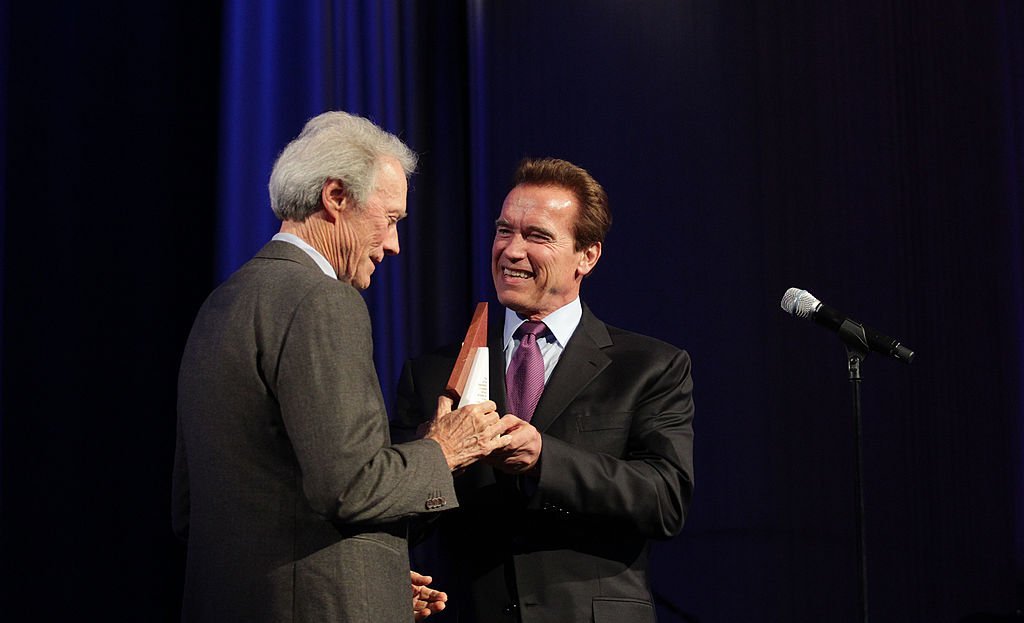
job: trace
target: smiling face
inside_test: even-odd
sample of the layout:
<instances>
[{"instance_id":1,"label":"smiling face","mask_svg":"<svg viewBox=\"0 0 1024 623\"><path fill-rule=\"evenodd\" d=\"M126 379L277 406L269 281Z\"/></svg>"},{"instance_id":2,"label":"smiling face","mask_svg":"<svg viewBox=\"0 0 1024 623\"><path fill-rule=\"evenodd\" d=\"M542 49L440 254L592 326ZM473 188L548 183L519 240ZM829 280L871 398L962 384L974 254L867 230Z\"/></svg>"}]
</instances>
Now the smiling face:
<instances>
[{"instance_id":1,"label":"smiling face","mask_svg":"<svg viewBox=\"0 0 1024 623\"><path fill-rule=\"evenodd\" d=\"M400 250L396 223L406 216L407 181L401 166L395 158L386 157L381 160L376 175L374 189L362 207L352 207L350 198L345 198L346 206L343 217L336 221L337 237L340 242L339 280L347 281L359 289L367 289L376 266L387 255L397 255Z\"/></svg>"},{"instance_id":2,"label":"smiling face","mask_svg":"<svg viewBox=\"0 0 1024 623\"><path fill-rule=\"evenodd\" d=\"M533 320L539 320L578 297L582 278L592 270L601 254L601 242L577 252L572 228L579 210L577 199L571 191L558 186L523 185L514 187L504 201L501 214L496 223L496 231L492 249L492 276L499 301L508 308Z\"/></svg>"}]
</instances>

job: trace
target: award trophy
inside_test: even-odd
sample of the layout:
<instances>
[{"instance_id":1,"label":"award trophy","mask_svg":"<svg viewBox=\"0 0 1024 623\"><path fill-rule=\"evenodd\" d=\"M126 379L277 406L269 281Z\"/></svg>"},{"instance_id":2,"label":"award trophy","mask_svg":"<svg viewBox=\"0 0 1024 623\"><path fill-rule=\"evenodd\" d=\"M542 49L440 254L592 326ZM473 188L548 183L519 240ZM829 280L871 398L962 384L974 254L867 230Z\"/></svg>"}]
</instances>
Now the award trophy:
<instances>
[{"instance_id":1,"label":"award trophy","mask_svg":"<svg viewBox=\"0 0 1024 623\"><path fill-rule=\"evenodd\" d=\"M489 360L487 342L487 302L479 302L475 310L454 367L445 389L446 394L458 402L457 408L489 400Z\"/></svg>"}]
</instances>

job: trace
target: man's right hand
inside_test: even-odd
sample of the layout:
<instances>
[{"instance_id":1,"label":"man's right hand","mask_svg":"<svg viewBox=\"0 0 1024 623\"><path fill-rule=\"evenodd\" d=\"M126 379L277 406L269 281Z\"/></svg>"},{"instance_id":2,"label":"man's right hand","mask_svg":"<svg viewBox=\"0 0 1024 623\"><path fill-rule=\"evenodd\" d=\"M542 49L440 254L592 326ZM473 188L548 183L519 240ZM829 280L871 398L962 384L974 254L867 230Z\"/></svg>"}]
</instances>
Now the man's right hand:
<instances>
[{"instance_id":1,"label":"man's right hand","mask_svg":"<svg viewBox=\"0 0 1024 623\"><path fill-rule=\"evenodd\" d=\"M515 425L511 421L499 419L494 402L488 401L463 407L452 412L452 399L440 395L436 414L429 424L425 437L436 441L441 447L451 471L463 469L496 449L504 447L510 440L502 434Z\"/></svg>"}]
</instances>

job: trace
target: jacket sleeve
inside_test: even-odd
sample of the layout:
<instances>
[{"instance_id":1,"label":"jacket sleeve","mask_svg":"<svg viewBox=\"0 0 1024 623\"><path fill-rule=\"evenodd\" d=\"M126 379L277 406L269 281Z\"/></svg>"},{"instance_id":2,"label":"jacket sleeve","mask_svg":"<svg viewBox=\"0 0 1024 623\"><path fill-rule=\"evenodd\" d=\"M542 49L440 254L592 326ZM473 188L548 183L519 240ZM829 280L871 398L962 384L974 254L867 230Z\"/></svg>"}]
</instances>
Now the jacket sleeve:
<instances>
[{"instance_id":1,"label":"jacket sleeve","mask_svg":"<svg viewBox=\"0 0 1024 623\"><path fill-rule=\"evenodd\" d=\"M373 523L457 507L452 477L439 444L431 440L420 440L392 446L378 378L373 364L370 322L364 301L355 289L335 281L313 288L296 308L281 345L279 360L265 362L277 372L271 384L279 402L284 425L301 468L304 493L315 511L348 523Z\"/></svg>"},{"instance_id":2,"label":"jacket sleeve","mask_svg":"<svg viewBox=\"0 0 1024 623\"><path fill-rule=\"evenodd\" d=\"M530 501L530 508L563 514L567 518L574 516L587 516L621 522L643 535L652 538L670 538L681 530L693 491L692 428L693 412L690 358L686 352L677 350L663 368L651 371L651 378L630 410L626 448L622 456L595 451L578 439L561 439L544 433L541 457L541 473L536 491Z\"/></svg>"}]
</instances>

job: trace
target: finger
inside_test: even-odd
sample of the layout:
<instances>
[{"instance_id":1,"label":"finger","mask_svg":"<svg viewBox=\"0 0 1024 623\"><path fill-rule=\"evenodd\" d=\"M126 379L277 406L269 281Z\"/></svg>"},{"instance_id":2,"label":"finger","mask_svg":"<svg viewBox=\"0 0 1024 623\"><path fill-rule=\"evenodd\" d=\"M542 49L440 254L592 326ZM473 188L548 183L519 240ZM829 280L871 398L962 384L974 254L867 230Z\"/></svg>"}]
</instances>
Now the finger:
<instances>
[{"instance_id":1,"label":"finger","mask_svg":"<svg viewBox=\"0 0 1024 623\"><path fill-rule=\"evenodd\" d=\"M410 573L412 584L418 586L424 586L429 584L433 581L431 576L421 574L413 570L410 570Z\"/></svg>"},{"instance_id":2,"label":"finger","mask_svg":"<svg viewBox=\"0 0 1024 623\"><path fill-rule=\"evenodd\" d=\"M518 429L526 423L512 415L506 415L500 419L486 426L483 432L485 436L509 434Z\"/></svg>"},{"instance_id":3,"label":"finger","mask_svg":"<svg viewBox=\"0 0 1024 623\"><path fill-rule=\"evenodd\" d=\"M512 439L510 435L498 435L483 444L488 454L499 452L508 447Z\"/></svg>"},{"instance_id":4,"label":"finger","mask_svg":"<svg viewBox=\"0 0 1024 623\"><path fill-rule=\"evenodd\" d=\"M526 422L522 420L513 414L509 413L501 417L500 420L503 422L508 422L509 424L508 430L513 430Z\"/></svg>"},{"instance_id":5,"label":"finger","mask_svg":"<svg viewBox=\"0 0 1024 623\"><path fill-rule=\"evenodd\" d=\"M527 425L527 422L517 417L516 415L510 413L501 417L499 421L505 425L505 430L510 432L511 431Z\"/></svg>"},{"instance_id":6,"label":"finger","mask_svg":"<svg viewBox=\"0 0 1024 623\"><path fill-rule=\"evenodd\" d=\"M504 431L500 423L496 423L482 429L478 437L479 443L481 443L490 450L500 447L506 446L510 440L510 436L502 434Z\"/></svg>"},{"instance_id":7,"label":"finger","mask_svg":"<svg viewBox=\"0 0 1024 623\"><path fill-rule=\"evenodd\" d=\"M481 429L499 422L499 419L496 413L492 411L490 412L480 412L471 414L475 426L479 429Z\"/></svg>"},{"instance_id":8,"label":"finger","mask_svg":"<svg viewBox=\"0 0 1024 623\"><path fill-rule=\"evenodd\" d=\"M523 447L529 439L518 431L514 431L508 434L500 436L498 440L505 442L493 451L496 454L510 455L515 453Z\"/></svg>"},{"instance_id":9,"label":"finger","mask_svg":"<svg viewBox=\"0 0 1024 623\"><path fill-rule=\"evenodd\" d=\"M428 602L433 601L437 599L440 592L436 590L423 586L421 586L418 591L417 598Z\"/></svg>"},{"instance_id":10,"label":"finger","mask_svg":"<svg viewBox=\"0 0 1024 623\"><path fill-rule=\"evenodd\" d=\"M446 415L452 411L453 402L451 398L445 395L440 395L438 398L436 417L440 417Z\"/></svg>"},{"instance_id":11,"label":"finger","mask_svg":"<svg viewBox=\"0 0 1024 623\"><path fill-rule=\"evenodd\" d=\"M412 585L413 593L414 598L418 598L423 599L425 591L429 591L430 589L419 583L414 581Z\"/></svg>"},{"instance_id":12,"label":"finger","mask_svg":"<svg viewBox=\"0 0 1024 623\"><path fill-rule=\"evenodd\" d=\"M496 411L496 404L492 401L488 400L479 403L475 403L471 405L467 405L466 409L470 409L473 414L484 414Z\"/></svg>"}]
</instances>

